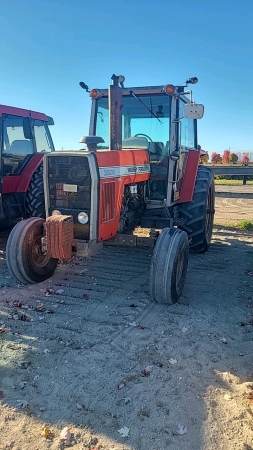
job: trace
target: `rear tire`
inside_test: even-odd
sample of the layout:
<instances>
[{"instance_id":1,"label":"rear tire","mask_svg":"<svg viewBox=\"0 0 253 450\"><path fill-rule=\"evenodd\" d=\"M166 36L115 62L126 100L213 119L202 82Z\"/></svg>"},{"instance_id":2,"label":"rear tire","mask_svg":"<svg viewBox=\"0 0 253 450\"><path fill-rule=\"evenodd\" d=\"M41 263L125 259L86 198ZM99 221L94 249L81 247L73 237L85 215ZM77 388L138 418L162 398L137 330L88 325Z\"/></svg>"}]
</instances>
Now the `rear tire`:
<instances>
[{"instance_id":1,"label":"rear tire","mask_svg":"<svg viewBox=\"0 0 253 450\"><path fill-rule=\"evenodd\" d=\"M189 245L187 235L185 232L175 228L165 228L161 233L157 240L154 250L151 262L150 275L150 293L152 300L158 303L171 304L176 303L182 293L185 281L187 271L189 250Z\"/></svg>"},{"instance_id":2,"label":"rear tire","mask_svg":"<svg viewBox=\"0 0 253 450\"><path fill-rule=\"evenodd\" d=\"M192 200L191 202L183 203L178 205L179 218L185 220L184 224L179 226L180 229L186 232L189 238L190 251L194 253L198 253L207 251L210 245L213 228L215 200L215 195L214 178L212 170L203 166L199 166Z\"/></svg>"},{"instance_id":3,"label":"rear tire","mask_svg":"<svg viewBox=\"0 0 253 450\"><path fill-rule=\"evenodd\" d=\"M26 210L26 217L39 217L46 218L45 207L44 191L43 174L43 163L41 163L34 173L31 179L26 195L26 202L25 206Z\"/></svg>"},{"instance_id":4,"label":"rear tire","mask_svg":"<svg viewBox=\"0 0 253 450\"><path fill-rule=\"evenodd\" d=\"M41 239L43 235L43 229L44 219L38 218L29 218L18 223L12 230L7 241L6 252L6 260L10 272L17 281L26 284L32 284L41 282L52 276L56 268L58 260L49 257L41 252Z\"/></svg>"}]
</instances>

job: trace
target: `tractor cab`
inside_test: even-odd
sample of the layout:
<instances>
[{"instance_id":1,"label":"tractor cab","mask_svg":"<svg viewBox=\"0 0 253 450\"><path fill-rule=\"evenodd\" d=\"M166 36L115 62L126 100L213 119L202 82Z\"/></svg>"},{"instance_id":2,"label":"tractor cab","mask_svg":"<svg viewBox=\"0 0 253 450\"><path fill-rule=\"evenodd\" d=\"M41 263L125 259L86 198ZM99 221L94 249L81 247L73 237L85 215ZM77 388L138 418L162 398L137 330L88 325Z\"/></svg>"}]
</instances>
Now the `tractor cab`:
<instances>
[{"instance_id":1,"label":"tractor cab","mask_svg":"<svg viewBox=\"0 0 253 450\"><path fill-rule=\"evenodd\" d=\"M42 162L44 154L55 150L48 126L54 124L53 119L42 113L3 105L0 105L0 175L1 179L0 188L0 221L1 227L8 227L20 219L34 215L45 216L42 168Z\"/></svg>"},{"instance_id":2,"label":"tractor cab","mask_svg":"<svg viewBox=\"0 0 253 450\"><path fill-rule=\"evenodd\" d=\"M162 202L169 206L179 198L185 166L189 152L198 152L197 143L197 130L196 119L203 117L203 106L194 104L190 99L190 105L194 106L191 110L191 114L185 110L185 105L189 106L189 99L185 96L192 91L185 91L184 87L169 85L161 86L125 88L122 81L118 88L117 83L125 77L118 77L112 76L114 85L108 89L93 89L89 91L92 99L92 108L89 135L100 138L96 147L97 151L120 150L131 150L146 149L149 155L150 167L151 174L145 199L153 204ZM191 78L188 82L196 82L197 78ZM115 128L118 133L112 138ZM79 142L87 142L89 148L88 140L83 139Z\"/></svg>"},{"instance_id":3,"label":"tractor cab","mask_svg":"<svg viewBox=\"0 0 253 450\"><path fill-rule=\"evenodd\" d=\"M36 153L45 153L54 150L52 139L49 130L48 125L54 124L53 119L44 114L0 105L0 115L2 135L1 137L2 143L1 153L2 157L2 176L13 175L20 175L32 157Z\"/></svg>"}]
</instances>

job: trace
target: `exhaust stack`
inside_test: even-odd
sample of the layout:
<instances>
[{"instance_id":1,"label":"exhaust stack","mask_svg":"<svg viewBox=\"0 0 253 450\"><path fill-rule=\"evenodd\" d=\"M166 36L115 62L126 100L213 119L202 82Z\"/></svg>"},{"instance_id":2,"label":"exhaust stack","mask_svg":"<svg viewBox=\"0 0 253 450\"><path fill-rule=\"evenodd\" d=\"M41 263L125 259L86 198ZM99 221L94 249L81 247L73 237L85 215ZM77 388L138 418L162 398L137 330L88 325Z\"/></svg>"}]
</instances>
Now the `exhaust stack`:
<instances>
[{"instance_id":1,"label":"exhaust stack","mask_svg":"<svg viewBox=\"0 0 253 450\"><path fill-rule=\"evenodd\" d=\"M114 73L111 78L113 83L109 87L108 91L109 105L109 150L121 150L122 148L122 91L124 80L125 80L123 76L116 76Z\"/></svg>"}]
</instances>

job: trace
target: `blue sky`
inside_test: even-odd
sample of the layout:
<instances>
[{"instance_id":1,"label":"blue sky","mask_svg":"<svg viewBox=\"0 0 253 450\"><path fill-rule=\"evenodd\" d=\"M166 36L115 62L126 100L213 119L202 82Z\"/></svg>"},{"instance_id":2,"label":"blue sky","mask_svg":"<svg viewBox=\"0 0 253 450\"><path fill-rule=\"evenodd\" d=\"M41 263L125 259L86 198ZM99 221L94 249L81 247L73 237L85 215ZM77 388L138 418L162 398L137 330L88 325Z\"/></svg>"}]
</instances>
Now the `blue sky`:
<instances>
[{"instance_id":1,"label":"blue sky","mask_svg":"<svg viewBox=\"0 0 253 450\"><path fill-rule=\"evenodd\" d=\"M253 60L252 56L253 38L253 0L208 0L103 0L10 0L1 4L1 35L0 48L1 68L0 73L1 103L40 111L54 117L55 123L52 132L56 148L73 149L82 148L78 141L81 136L88 134L90 98L77 84L82 80L92 87L105 88L109 84L112 73L123 74L126 79L125 86L177 84L183 83L188 77L197 76L200 82L193 87L195 101L205 104L205 117L199 121L199 143L208 151L222 151L229 147L234 151L253 150Z\"/></svg>"}]
</instances>

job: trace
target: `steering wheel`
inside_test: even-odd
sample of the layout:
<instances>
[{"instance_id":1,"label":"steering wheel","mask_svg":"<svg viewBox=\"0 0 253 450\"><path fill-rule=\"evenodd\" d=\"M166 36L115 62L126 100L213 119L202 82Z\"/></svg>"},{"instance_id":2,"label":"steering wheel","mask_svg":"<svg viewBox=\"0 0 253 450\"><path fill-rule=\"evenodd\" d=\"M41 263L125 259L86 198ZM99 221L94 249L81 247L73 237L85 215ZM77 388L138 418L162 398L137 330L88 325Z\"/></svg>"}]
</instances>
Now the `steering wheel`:
<instances>
[{"instance_id":1,"label":"steering wheel","mask_svg":"<svg viewBox=\"0 0 253 450\"><path fill-rule=\"evenodd\" d=\"M139 134L134 135L134 137L143 136L147 138L147 140L148 138L150 142L154 142L153 141L148 135L141 133L137 133Z\"/></svg>"}]
</instances>

